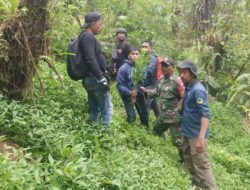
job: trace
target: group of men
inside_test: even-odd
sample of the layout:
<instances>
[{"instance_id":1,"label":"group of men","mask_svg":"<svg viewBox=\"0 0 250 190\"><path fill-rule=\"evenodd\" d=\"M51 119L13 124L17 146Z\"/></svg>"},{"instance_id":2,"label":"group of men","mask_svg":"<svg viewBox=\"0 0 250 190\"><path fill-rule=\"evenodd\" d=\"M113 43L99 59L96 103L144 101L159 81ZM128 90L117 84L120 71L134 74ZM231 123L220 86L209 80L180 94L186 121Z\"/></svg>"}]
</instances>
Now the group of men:
<instances>
[{"instance_id":1,"label":"group of men","mask_svg":"<svg viewBox=\"0 0 250 190\"><path fill-rule=\"evenodd\" d=\"M191 175L193 184L203 189L217 189L215 181L211 169L207 148L208 131L210 115L208 105L208 99L205 87L197 80L197 71L193 61L183 61L179 67L180 77L174 73L175 61L170 58L164 58L160 59L154 51L150 41L143 41L141 47L146 52L148 60L148 64L143 72L143 76L139 83L135 84L133 73L137 65L140 54L139 49L131 46L127 41L127 31L123 28L118 30L116 34L118 41L112 55L115 66L116 80L117 88L123 102L127 116L128 123L135 122L137 110L142 125L149 127L149 115L151 108L154 112L156 119L153 129L157 135L162 136L165 131L169 129L172 137L173 143L177 148L181 159L185 164ZM81 81L88 95L89 123L95 123L100 122L107 125L110 125L113 110L109 86L108 75L109 68L102 53L100 44L95 37L101 30L102 23L100 14L96 12L91 12L85 15L85 22L82 27L84 31L79 35L79 47L83 59L88 69L88 75ZM161 79L158 78L159 67L160 65Z\"/></svg>"}]
</instances>

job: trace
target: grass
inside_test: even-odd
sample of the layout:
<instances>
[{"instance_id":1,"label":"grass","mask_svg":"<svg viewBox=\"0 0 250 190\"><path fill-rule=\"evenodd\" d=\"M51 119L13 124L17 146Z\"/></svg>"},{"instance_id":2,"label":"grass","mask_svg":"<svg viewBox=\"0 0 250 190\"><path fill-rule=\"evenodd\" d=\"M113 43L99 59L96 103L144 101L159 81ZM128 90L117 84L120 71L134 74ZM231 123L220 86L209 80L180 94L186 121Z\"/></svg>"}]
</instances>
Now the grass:
<instances>
[{"instance_id":1,"label":"grass","mask_svg":"<svg viewBox=\"0 0 250 190\"><path fill-rule=\"evenodd\" d=\"M45 95L36 90L36 106L30 105L26 103L7 100L0 94L0 125L2 129L8 132L10 138L19 145L23 153L16 162L9 160L6 155L0 155L0 189L50 189L54 190L61 189L136 189L188 189L190 183L189 176L183 167L178 162L178 155L176 150L171 144L170 138L163 139L153 135L152 130L146 130L137 123L132 125L126 123L121 101L113 84L112 89L112 96L115 108L113 124L110 129L103 128L99 126L90 126L85 122L87 115L86 95L79 82L70 81L64 72L66 89L62 89L55 76L42 67L40 73L46 88ZM241 124L241 116L232 108L226 108L223 104L216 102L211 102L212 119L211 124L211 134L209 147L212 166L219 189L250 189L250 165L249 161L250 151L250 145L249 134L245 133ZM39 90L39 85L35 79L35 87Z\"/></svg>"}]
</instances>

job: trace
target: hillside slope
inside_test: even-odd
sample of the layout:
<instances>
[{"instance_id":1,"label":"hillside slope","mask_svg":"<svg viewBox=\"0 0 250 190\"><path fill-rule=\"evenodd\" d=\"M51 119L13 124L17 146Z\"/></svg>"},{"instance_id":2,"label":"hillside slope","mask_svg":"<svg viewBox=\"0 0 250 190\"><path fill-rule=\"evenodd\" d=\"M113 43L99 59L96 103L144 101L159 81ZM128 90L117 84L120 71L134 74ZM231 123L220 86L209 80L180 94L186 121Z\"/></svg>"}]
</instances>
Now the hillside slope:
<instances>
[{"instance_id":1,"label":"hillside slope","mask_svg":"<svg viewBox=\"0 0 250 190\"><path fill-rule=\"evenodd\" d=\"M106 129L100 126L89 126L86 122L86 95L79 82L71 81L65 76L66 89L61 89L56 77L45 69L40 71L46 88L45 95L41 95L40 91L36 92L36 106L19 102L7 100L0 94L0 126L16 144L20 146L17 152L19 158L15 161L9 160L6 155L0 155L0 189L7 189L83 189L174 189L187 189L190 185L189 177L183 166L179 164L177 151L171 144L168 134L165 139L154 136L151 129L147 130L137 124L132 125L125 123L125 115L118 95L113 84L112 93L114 105L114 121L110 129ZM211 102L212 117L211 126L211 135L209 147L212 166L219 188L227 190L232 189L250 189L250 165L249 161L250 153L250 135L245 133L241 124L241 116L232 108L225 108L221 103ZM39 83L35 81L36 89L39 89Z\"/></svg>"}]
</instances>

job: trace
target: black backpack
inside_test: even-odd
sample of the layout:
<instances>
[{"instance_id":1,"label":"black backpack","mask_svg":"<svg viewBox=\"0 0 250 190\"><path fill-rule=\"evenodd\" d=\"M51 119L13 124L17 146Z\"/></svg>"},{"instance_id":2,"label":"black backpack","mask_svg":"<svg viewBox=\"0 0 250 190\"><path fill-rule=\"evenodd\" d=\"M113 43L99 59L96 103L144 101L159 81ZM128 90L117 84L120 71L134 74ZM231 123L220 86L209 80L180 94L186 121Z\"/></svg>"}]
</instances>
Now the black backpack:
<instances>
[{"instance_id":1,"label":"black backpack","mask_svg":"<svg viewBox=\"0 0 250 190\"><path fill-rule=\"evenodd\" d=\"M82 33L78 36L78 37L70 41L72 42L69 43L68 50L69 54L67 56L67 72L70 78L75 81L83 79L86 75L87 71L86 65L83 60L82 57L79 47L79 37Z\"/></svg>"}]
</instances>

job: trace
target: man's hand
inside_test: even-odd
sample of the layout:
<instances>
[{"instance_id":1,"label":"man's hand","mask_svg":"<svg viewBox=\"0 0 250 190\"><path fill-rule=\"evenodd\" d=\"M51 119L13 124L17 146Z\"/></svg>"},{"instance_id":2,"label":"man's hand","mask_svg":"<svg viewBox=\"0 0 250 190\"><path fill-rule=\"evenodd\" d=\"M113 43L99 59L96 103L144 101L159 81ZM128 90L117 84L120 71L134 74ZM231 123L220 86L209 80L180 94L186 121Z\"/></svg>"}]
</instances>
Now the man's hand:
<instances>
[{"instance_id":1,"label":"man's hand","mask_svg":"<svg viewBox=\"0 0 250 190\"><path fill-rule=\"evenodd\" d=\"M115 76L117 73L116 65L114 64L110 64L107 69L111 76Z\"/></svg>"},{"instance_id":2,"label":"man's hand","mask_svg":"<svg viewBox=\"0 0 250 190\"><path fill-rule=\"evenodd\" d=\"M136 90L132 90L131 93L131 102L134 103L136 102L137 91Z\"/></svg>"},{"instance_id":3,"label":"man's hand","mask_svg":"<svg viewBox=\"0 0 250 190\"><path fill-rule=\"evenodd\" d=\"M145 87L141 86L140 88L143 93L146 94L147 94L147 89Z\"/></svg>"},{"instance_id":4,"label":"man's hand","mask_svg":"<svg viewBox=\"0 0 250 190\"><path fill-rule=\"evenodd\" d=\"M201 137L197 138L197 140L195 144L197 154L198 153L203 153L204 151L205 142L205 138L199 138Z\"/></svg>"},{"instance_id":5,"label":"man's hand","mask_svg":"<svg viewBox=\"0 0 250 190\"><path fill-rule=\"evenodd\" d=\"M109 90L109 85L107 80L104 76L99 82L100 89L103 93L107 93L110 89Z\"/></svg>"},{"instance_id":6,"label":"man's hand","mask_svg":"<svg viewBox=\"0 0 250 190\"><path fill-rule=\"evenodd\" d=\"M137 91L136 90L132 90L131 93L131 97L137 98L136 97L137 95Z\"/></svg>"}]
</instances>

